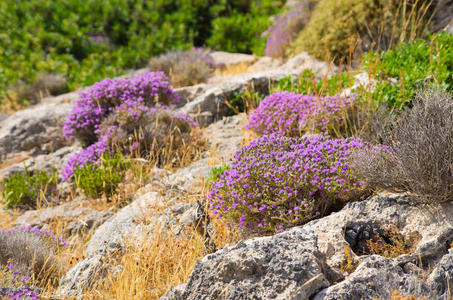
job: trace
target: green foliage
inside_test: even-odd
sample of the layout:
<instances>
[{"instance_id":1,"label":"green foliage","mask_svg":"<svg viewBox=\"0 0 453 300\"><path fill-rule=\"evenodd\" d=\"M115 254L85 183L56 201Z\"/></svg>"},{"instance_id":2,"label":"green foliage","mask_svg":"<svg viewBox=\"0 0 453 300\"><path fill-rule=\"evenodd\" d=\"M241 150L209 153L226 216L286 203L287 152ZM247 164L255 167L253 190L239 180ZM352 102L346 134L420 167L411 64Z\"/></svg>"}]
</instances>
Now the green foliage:
<instances>
[{"instance_id":1,"label":"green foliage","mask_svg":"<svg viewBox=\"0 0 453 300\"><path fill-rule=\"evenodd\" d=\"M26 168L24 172L14 173L2 182L2 192L3 200L8 209L22 206L35 208L38 199L44 194L45 196L58 182L58 175L55 171L49 174L45 171L40 171L33 173Z\"/></svg>"},{"instance_id":2,"label":"green foliage","mask_svg":"<svg viewBox=\"0 0 453 300\"><path fill-rule=\"evenodd\" d=\"M124 180L125 172L130 166L130 162L125 159L121 154L116 153L112 155L105 153L99 164L96 163L92 164L88 164L82 167L77 167L74 173L74 183L76 188L82 189L85 195L89 197L96 198L100 197L104 194L108 197L112 196L119 184Z\"/></svg>"},{"instance_id":3,"label":"green foliage","mask_svg":"<svg viewBox=\"0 0 453 300\"><path fill-rule=\"evenodd\" d=\"M59 74L65 78L70 89L91 85L104 78L120 75L129 69L145 66L150 57L172 49L188 49L193 45L202 47L215 31L215 36L209 44L214 44L216 49L235 50L250 52L257 50L258 31L267 26L267 19L283 4L272 1L179 0L157 0L153 1L135 0L106 0L94 1L66 0L58 1L36 0L25 1L5 0L0 3L0 89L13 88L16 83L32 84L38 80L37 74L41 72ZM222 19L235 18L236 14L242 28L240 32L233 34L224 26L221 32L217 32ZM228 40L235 48L224 48L227 44L217 44L217 40Z\"/></svg>"},{"instance_id":4,"label":"green foliage","mask_svg":"<svg viewBox=\"0 0 453 300\"><path fill-rule=\"evenodd\" d=\"M453 91L453 35L443 32L439 34L432 36L430 41L420 40L410 43L403 43L397 46L395 50L379 53L371 52L366 55L364 59L364 64L370 73L376 73L379 81L372 95L373 99L379 102L386 102L391 106L401 107L406 103L411 101L417 90L428 84L434 83ZM398 82L391 82L390 78L396 79Z\"/></svg>"},{"instance_id":5,"label":"green foliage","mask_svg":"<svg viewBox=\"0 0 453 300\"><path fill-rule=\"evenodd\" d=\"M331 96L339 94L342 90L342 89L351 87L354 81L353 74L346 72L342 72L341 74L332 76L321 80L317 80L315 74L311 70L307 69L295 80L291 77L288 77L275 84L270 92L290 91L298 94L324 96Z\"/></svg>"},{"instance_id":6,"label":"green foliage","mask_svg":"<svg viewBox=\"0 0 453 300\"><path fill-rule=\"evenodd\" d=\"M225 163L220 166L211 168L206 181L208 185L211 185L216 182L225 171L229 171L231 166L229 165L231 164L225 164Z\"/></svg>"},{"instance_id":7,"label":"green foliage","mask_svg":"<svg viewBox=\"0 0 453 300\"><path fill-rule=\"evenodd\" d=\"M258 91L253 88L250 88L245 91L236 93L228 100L228 105L230 114L237 114L243 112L248 112L256 108L262 100L266 95L268 93L263 93L262 91Z\"/></svg>"}]
</instances>

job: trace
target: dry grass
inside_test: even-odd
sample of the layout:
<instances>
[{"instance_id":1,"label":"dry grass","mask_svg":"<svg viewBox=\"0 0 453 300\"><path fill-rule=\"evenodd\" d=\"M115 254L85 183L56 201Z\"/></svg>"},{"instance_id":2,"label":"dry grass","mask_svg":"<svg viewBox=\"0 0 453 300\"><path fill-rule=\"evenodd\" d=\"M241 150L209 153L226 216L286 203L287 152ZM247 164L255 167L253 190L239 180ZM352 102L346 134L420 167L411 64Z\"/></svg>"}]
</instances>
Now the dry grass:
<instances>
[{"instance_id":1,"label":"dry grass","mask_svg":"<svg viewBox=\"0 0 453 300\"><path fill-rule=\"evenodd\" d=\"M366 241L369 252L370 255L376 254L385 257L391 258L395 258L401 255L413 253L419 240L421 239L421 235L416 232L410 232L405 235L407 236L402 235L399 231L395 226L390 226L385 229L385 233L381 234L377 233L375 237Z\"/></svg>"},{"instance_id":2,"label":"dry grass","mask_svg":"<svg viewBox=\"0 0 453 300\"><path fill-rule=\"evenodd\" d=\"M424 297L420 297L413 295L408 295L402 294L398 291L393 289L391 297L390 296L389 300L429 300ZM373 298L373 300L381 300L378 298Z\"/></svg>"},{"instance_id":3,"label":"dry grass","mask_svg":"<svg viewBox=\"0 0 453 300\"><path fill-rule=\"evenodd\" d=\"M0 112L2 112L8 114L12 114L20 110L25 109L28 105L29 104L25 101L20 101L20 99L18 94L19 93L10 91L5 93L5 95L2 100L1 98L0 105Z\"/></svg>"},{"instance_id":4,"label":"dry grass","mask_svg":"<svg viewBox=\"0 0 453 300\"><path fill-rule=\"evenodd\" d=\"M214 75L220 76L225 77L223 76L228 76L237 75L245 73L250 72L249 68L251 64L251 63L242 62L240 63L234 64L230 64L223 67L220 67L215 70Z\"/></svg>"},{"instance_id":5,"label":"dry grass","mask_svg":"<svg viewBox=\"0 0 453 300\"><path fill-rule=\"evenodd\" d=\"M126 251L111 261L112 265L120 265L119 269L110 270L106 278L91 290L82 295L84 299L158 299L167 292L170 287L178 285L187 281L197 261L211 251L207 248L203 233L198 227L186 227L184 231L176 235L170 230L163 226L157 226L154 230L152 236L142 237L140 243L131 241L126 247ZM238 240L241 236L237 231L225 225L225 221L211 216L211 222L216 232L214 239L217 247L223 247ZM183 193L178 202L186 202L190 203L202 200L207 190L207 185L200 185L195 188L196 192L191 194ZM170 204L156 207L144 213L150 216L155 215L167 208ZM149 218L145 216L139 221L146 223ZM166 196L170 195L167 190Z\"/></svg>"}]
</instances>

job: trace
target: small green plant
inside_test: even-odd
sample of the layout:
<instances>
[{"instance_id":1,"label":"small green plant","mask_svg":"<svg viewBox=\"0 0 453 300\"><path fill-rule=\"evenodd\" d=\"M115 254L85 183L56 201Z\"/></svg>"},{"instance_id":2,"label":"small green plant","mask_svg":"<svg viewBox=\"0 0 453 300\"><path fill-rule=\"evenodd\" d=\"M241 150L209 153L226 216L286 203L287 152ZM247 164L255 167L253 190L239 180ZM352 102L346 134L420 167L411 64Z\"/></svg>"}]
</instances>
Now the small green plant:
<instances>
[{"instance_id":1,"label":"small green plant","mask_svg":"<svg viewBox=\"0 0 453 300\"><path fill-rule=\"evenodd\" d=\"M117 153L111 155L107 152L106 152L99 163L94 163L85 165L82 167L77 167L74 172L74 183L76 187L81 189L86 196L94 198L100 197L104 194L108 197L112 196L118 186L125 178L125 172L130 166L130 162L125 159L121 154Z\"/></svg>"},{"instance_id":2,"label":"small green plant","mask_svg":"<svg viewBox=\"0 0 453 300\"><path fill-rule=\"evenodd\" d=\"M206 181L208 185L211 185L216 182L225 171L229 171L230 169L230 165L225 163L220 166L215 167L211 168Z\"/></svg>"},{"instance_id":3,"label":"small green plant","mask_svg":"<svg viewBox=\"0 0 453 300\"><path fill-rule=\"evenodd\" d=\"M25 168L25 172L18 172L13 174L2 182L3 191L2 192L3 199L8 209L16 207L28 207L35 208L40 197L44 197L52 191L58 182L58 176L56 172L49 173L45 171L38 171L34 173Z\"/></svg>"},{"instance_id":4,"label":"small green plant","mask_svg":"<svg viewBox=\"0 0 453 300\"><path fill-rule=\"evenodd\" d=\"M349 72L343 72L340 74L329 77L326 77L321 80L317 80L316 75L310 70L306 68L298 78L287 77L280 81L272 87L271 92L290 91L298 94L322 96L330 96L339 94L344 88L348 88L352 86L354 82L353 74Z\"/></svg>"},{"instance_id":5,"label":"small green plant","mask_svg":"<svg viewBox=\"0 0 453 300\"><path fill-rule=\"evenodd\" d=\"M229 108L231 114L238 114L242 112L248 112L258 107L262 100L267 94L259 91L252 87L243 92L239 92L234 94L226 103Z\"/></svg>"},{"instance_id":6,"label":"small green plant","mask_svg":"<svg viewBox=\"0 0 453 300\"><path fill-rule=\"evenodd\" d=\"M453 35L443 32L439 34L431 36L430 40L420 40L409 43L403 43L397 46L395 50L379 53L371 52L366 55L364 59L364 64L368 72L377 74L377 78L378 82L375 89L372 93L372 99L379 102L387 102L390 107L395 106L399 108L411 101L418 90L430 83L434 83L445 87L449 92L453 91L453 70L452 66L453 58L453 52L452 48L453 40Z\"/></svg>"}]
</instances>

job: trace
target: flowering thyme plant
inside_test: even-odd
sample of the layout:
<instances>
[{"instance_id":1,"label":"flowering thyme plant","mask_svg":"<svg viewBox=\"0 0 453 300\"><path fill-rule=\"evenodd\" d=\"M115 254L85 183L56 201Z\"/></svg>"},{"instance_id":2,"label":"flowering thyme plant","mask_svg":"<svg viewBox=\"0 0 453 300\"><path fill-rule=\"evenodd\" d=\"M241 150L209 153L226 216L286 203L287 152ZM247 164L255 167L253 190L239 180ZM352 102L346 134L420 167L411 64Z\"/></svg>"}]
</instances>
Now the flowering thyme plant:
<instances>
[{"instance_id":1,"label":"flowering thyme plant","mask_svg":"<svg viewBox=\"0 0 453 300\"><path fill-rule=\"evenodd\" d=\"M224 172L213 186L207 196L211 210L214 214L226 217L241 226L260 233L277 232L296 225L302 224L348 202L361 198L367 191L363 182L351 172L350 161L353 153L357 151L366 151L374 147L366 144L361 140L356 138L340 139L331 139L323 135L317 135L301 138L286 137L276 134L261 136L236 152L230 170Z\"/></svg>"},{"instance_id":2,"label":"flowering thyme plant","mask_svg":"<svg viewBox=\"0 0 453 300\"><path fill-rule=\"evenodd\" d=\"M309 96L287 92L278 92L267 97L261 102L260 106L251 113L247 128L261 134L267 134L276 133L288 136L300 136L307 132L312 133L320 133L328 131L332 131L337 127L341 126L345 116L356 102L356 97L349 97L333 96L323 97Z\"/></svg>"},{"instance_id":3,"label":"flowering thyme plant","mask_svg":"<svg viewBox=\"0 0 453 300\"><path fill-rule=\"evenodd\" d=\"M161 147L164 143L163 138L175 133L182 134L187 133L192 127L198 125L189 116L177 114L170 107L179 101L179 97L170 86L163 72L149 72L136 76L133 80L121 78L103 80L83 93L65 122L63 131L67 138L77 138L88 146L68 159L67 163L62 170L62 179L66 181L71 179L76 168L95 163L99 163L102 154L107 153L120 152L126 155L140 148L140 154L144 155L147 153L143 149L150 150L149 144L153 141L160 142ZM166 120L165 124L171 129L164 133L157 132L159 120Z\"/></svg>"},{"instance_id":4,"label":"flowering thyme plant","mask_svg":"<svg viewBox=\"0 0 453 300\"><path fill-rule=\"evenodd\" d=\"M139 117L140 112L146 111L157 104L164 105L170 105L179 102L179 97L170 86L166 76L161 72L147 72L136 76L132 79L125 78L105 79L96 83L87 90L81 93L79 99L64 123L63 132L66 138L76 138L88 145L93 144L98 139L98 135L101 131L101 124L109 115L123 111L129 112L131 117Z\"/></svg>"}]
</instances>

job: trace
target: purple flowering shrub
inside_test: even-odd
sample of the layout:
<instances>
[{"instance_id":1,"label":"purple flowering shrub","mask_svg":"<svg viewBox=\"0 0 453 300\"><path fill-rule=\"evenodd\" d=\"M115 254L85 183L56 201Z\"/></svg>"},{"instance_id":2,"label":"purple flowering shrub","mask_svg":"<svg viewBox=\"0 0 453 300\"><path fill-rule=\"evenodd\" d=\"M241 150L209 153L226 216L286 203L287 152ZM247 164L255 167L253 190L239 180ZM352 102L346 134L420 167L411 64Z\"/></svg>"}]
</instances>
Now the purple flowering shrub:
<instances>
[{"instance_id":1,"label":"purple flowering shrub","mask_svg":"<svg viewBox=\"0 0 453 300\"><path fill-rule=\"evenodd\" d=\"M62 171L62 180L71 180L75 169L90 164L99 164L103 154L107 152L111 154L118 151L124 155L135 154L141 157L145 157L153 151L158 151L171 143L174 148L186 143L192 137L190 132L197 124L187 115L176 114L170 107L180 100L168 83L165 76L162 72L156 73L146 73L136 76L133 80L127 79L108 79L96 84L82 95L66 121L64 125L64 134L70 138L76 137L84 141L87 147L68 159L66 164Z\"/></svg>"},{"instance_id":2,"label":"purple flowering shrub","mask_svg":"<svg viewBox=\"0 0 453 300\"><path fill-rule=\"evenodd\" d=\"M300 136L306 133L322 133L324 132L337 133L341 127L346 116L356 103L356 97L348 97L334 96L322 97L310 96L288 92L280 92L272 94L264 99L260 104L258 108L251 112L247 128L261 134L268 134L275 133L287 136Z\"/></svg>"},{"instance_id":3,"label":"purple flowering shrub","mask_svg":"<svg viewBox=\"0 0 453 300\"><path fill-rule=\"evenodd\" d=\"M37 295L36 289L29 288L30 281L35 283L40 282L42 286L50 282L53 284L57 282L59 278L60 268L55 253L61 249L67 247L68 243L62 238L57 236L50 230L37 229L37 227L25 226L20 228L14 228L6 231L0 230L0 286L9 288L4 291L9 298L18 299L23 296L28 296L32 298Z\"/></svg>"},{"instance_id":4,"label":"purple flowering shrub","mask_svg":"<svg viewBox=\"0 0 453 300\"><path fill-rule=\"evenodd\" d=\"M355 152L372 149L381 150L357 138L333 139L323 135L316 135L299 138L286 137L276 134L262 136L254 140L248 145L238 150L235 154L230 170L224 172L213 186L207 197L210 204L210 210L220 217L224 216L241 226L260 233L273 232L278 232L293 226L302 224L312 219L323 215L341 207L347 202L357 200L364 196L368 190L362 181L351 171L350 160Z\"/></svg>"},{"instance_id":5,"label":"purple flowering shrub","mask_svg":"<svg viewBox=\"0 0 453 300\"><path fill-rule=\"evenodd\" d=\"M205 82L212 76L213 72L217 66L216 65L214 59L211 55L212 51L207 49L195 47L187 51L170 51L160 56L151 59L149 64L151 69L155 71L163 71L166 75L170 77L172 85L177 87L193 85Z\"/></svg>"},{"instance_id":6,"label":"purple flowering shrub","mask_svg":"<svg viewBox=\"0 0 453 300\"><path fill-rule=\"evenodd\" d=\"M40 293L40 290L35 287L30 287L30 276L26 275L22 275L19 271L16 270L12 261L8 261L7 265L3 266L2 264L0 267L0 297L4 297L7 299L28 299L37 300Z\"/></svg>"},{"instance_id":7,"label":"purple flowering shrub","mask_svg":"<svg viewBox=\"0 0 453 300\"><path fill-rule=\"evenodd\" d=\"M90 145L94 143L98 140L103 120L112 114L123 112L128 112L131 118L138 118L141 112L144 112L157 104L164 105L169 105L174 104L179 101L179 97L175 93L171 87L165 75L161 72L147 72L136 76L132 79L126 78L105 79L96 83L91 87L80 94L79 99L64 123L63 130L65 137L70 138L77 138L86 145Z\"/></svg>"},{"instance_id":8,"label":"purple flowering shrub","mask_svg":"<svg viewBox=\"0 0 453 300\"><path fill-rule=\"evenodd\" d=\"M266 56L277 57L284 57L287 48L290 43L305 26L310 18L311 11L313 7L311 1L304 0L299 3L290 11L276 18L273 25L264 32L269 35L266 42L266 47L264 52Z\"/></svg>"}]
</instances>

